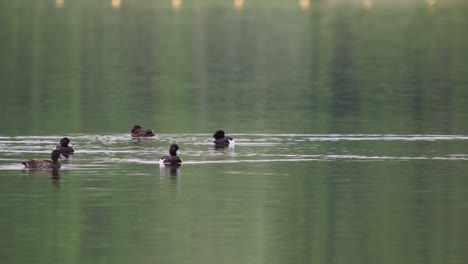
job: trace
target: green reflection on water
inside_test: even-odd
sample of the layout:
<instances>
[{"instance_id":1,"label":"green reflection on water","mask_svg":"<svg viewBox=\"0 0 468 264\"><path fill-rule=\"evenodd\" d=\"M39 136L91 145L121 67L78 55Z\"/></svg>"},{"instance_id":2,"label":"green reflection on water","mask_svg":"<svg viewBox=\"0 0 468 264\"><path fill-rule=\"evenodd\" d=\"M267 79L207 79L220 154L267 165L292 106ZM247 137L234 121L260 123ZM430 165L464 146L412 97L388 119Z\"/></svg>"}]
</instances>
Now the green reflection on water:
<instances>
[{"instance_id":1,"label":"green reflection on water","mask_svg":"<svg viewBox=\"0 0 468 264\"><path fill-rule=\"evenodd\" d=\"M45 174L28 175L23 172L15 172L2 181L0 188L2 195L9 198L10 203L2 203L1 210L9 212L2 217L1 225L9 227L2 232L2 259L7 262L22 263L33 261L37 263L95 263L162 262L249 263L319 262L336 263L395 263L463 263L467 256L465 249L466 203L465 181L459 171L466 170L466 164L459 162L418 161L414 162L390 161L370 162L339 161L320 163L247 164L243 166L228 164L215 164L203 166L184 166L179 177L173 178L151 165L131 164L123 165L118 169L100 172L61 171L60 180L53 180ZM22 192L16 192L14 186L23 186Z\"/></svg>"},{"instance_id":2,"label":"green reflection on water","mask_svg":"<svg viewBox=\"0 0 468 264\"><path fill-rule=\"evenodd\" d=\"M2 117L1 134L100 133L117 133L126 131L135 123L146 124L164 133L181 132L207 132L219 127L240 132L307 133L395 133L462 134L466 131L468 59L465 50L468 40L465 30L468 24L466 3L451 1L429 6L424 2L373 5L369 8L343 1L333 4L312 2L307 11L301 11L296 3L272 4L260 1L248 2L241 11L235 10L231 2L217 3L184 2L178 11L172 10L170 3L154 3L146 1L122 2L119 9L113 9L108 2L82 1L65 1L63 7L57 8L52 1L7 1L0 11L5 22L0 31L5 40L0 51L0 83L3 94L1 102Z\"/></svg>"}]
</instances>

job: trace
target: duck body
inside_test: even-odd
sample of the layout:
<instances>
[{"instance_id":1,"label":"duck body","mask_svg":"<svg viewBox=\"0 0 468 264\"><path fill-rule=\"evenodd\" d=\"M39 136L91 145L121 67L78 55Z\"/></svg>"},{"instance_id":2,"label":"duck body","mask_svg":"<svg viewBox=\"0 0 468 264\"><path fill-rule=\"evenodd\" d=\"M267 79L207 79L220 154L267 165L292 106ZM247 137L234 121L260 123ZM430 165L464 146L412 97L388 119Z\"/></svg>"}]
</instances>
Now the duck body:
<instances>
[{"instance_id":1,"label":"duck body","mask_svg":"<svg viewBox=\"0 0 468 264\"><path fill-rule=\"evenodd\" d=\"M70 145L69 147L70 141L67 137L65 137L60 140L60 144L58 145L57 145L56 149L60 150L61 155L66 158L69 158L71 154L72 155L74 154L74 150Z\"/></svg>"},{"instance_id":2,"label":"duck body","mask_svg":"<svg viewBox=\"0 0 468 264\"><path fill-rule=\"evenodd\" d=\"M177 156L177 152L179 148L177 144L172 144L169 149L169 154L171 155L166 155L160 158L160 165L175 165L182 164L182 160Z\"/></svg>"},{"instance_id":3,"label":"duck body","mask_svg":"<svg viewBox=\"0 0 468 264\"><path fill-rule=\"evenodd\" d=\"M217 139L214 140L214 143L217 144L224 144L228 145L234 140L233 138L229 136L225 136L225 137Z\"/></svg>"},{"instance_id":4,"label":"duck body","mask_svg":"<svg viewBox=\"0 0 468 264\"><path fill-rule=\"evenodd\" d=\"M181 164L182 162L182 160L177 156L172 156L167 155L163 156L160 160L161 160L163 164Z\"/></svg>"},{"instance_id":5,"label":"duck body","mask_svg":"<svg viewBox=\"0 0 468 264\"><path fill-rule=\"evenodd\" d=\"M155 136L155 134L153 130L148 128L143 128L139 125L134 125L134 126L131 131L131 136L134 137L151 137Z\"/></svg>"},{"instance_id":6,"label":"duck body","mask_svg":"<svg viewBox=\"0 0 468 264\"><path fill-rule=\"evenodd\" d=\"M213 137L215 140L213 141L217 147L224 147L228 146L233 143L234 139L232 137L228 136L226 136L224 131L223 130L219 130L214 133Z\"/></svg>"},{"instance_id":7,"label":"duck body","mask_svg":"<svg viewBox=\"0 0 468 264\"><path fill-rule=\"evenodd\" d=\"M35 169L59 169L61 166L58 160L58 159L60 155L60 150L56 149L54 149L51 154L51 157L52 161L48 160L35 159L31 159L28 161L21 162L26 167L24 168Z\"/></svg>"}]
</instances>

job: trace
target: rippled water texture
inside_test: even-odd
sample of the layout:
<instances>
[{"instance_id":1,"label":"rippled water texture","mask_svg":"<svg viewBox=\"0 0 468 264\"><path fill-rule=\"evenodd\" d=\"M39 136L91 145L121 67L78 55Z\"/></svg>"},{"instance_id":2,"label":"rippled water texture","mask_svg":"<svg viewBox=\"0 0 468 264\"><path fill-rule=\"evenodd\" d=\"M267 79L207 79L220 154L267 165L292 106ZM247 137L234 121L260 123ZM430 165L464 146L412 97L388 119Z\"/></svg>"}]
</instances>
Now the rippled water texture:
<instances>
[{"instance_id":1,"label":"rippled water texture","mask_svg":"<svg viewBox=\"0 0 468 264\"><path fill-rule=\"evenodd\" d=\"M69 134L76 153L71 159L61 159L62 167L58 172L24 170L19 162L31 158L47 158L62 136L32 136L0 137L0 209L3 213L0 222L2 232L0 258L9 263L82 263L86 262L113 263L195 262L200 263L284 263L290 261L297 263L323 262L338 263L370 263L384 258L384 262L428 263L427 259L444 259L451 263L462 263L466 259L467 181L468 137L463 135L353 135L281 134L239 134L232 134L236 142L233 148L215 149L210 134L159 134L156 138L133 139L127 134L97 135ZM167 153L169 145L174 142L179 144L184 165L179 168L160 168L158 158Z\"/></svg>"},{"instance_id":2,"label":"rippled water texture","mask_svg":"<svg viewBox=\"0 0 468 264\"><path fill-rule=\"evenodd\" d=\"M64 161L63 169L71 169L102 168L111 169L119 165L136 163L149 164L159 164L159 158L168 153L168 146L173 143L179 144L185 165L197 165L213 163L241 163L296 162L346 160L467 160L467 155L447 148L447 144L452 144L454 149L460 149L459 144L464 144L468 137L461 135L350 135L278 134L233 134L235 141L231 146L224 149L217 149L213 147L211 135L205 134L187 135L189 134L158 135L153 138L131 138L125 134L118 135L72 135L74 148L78 149L78 157ZM0 137L0 151L4 165L0 168L4 170L21 168L14 163L26 158L38 158L49 159L50 153L61 137L57 136L23 136L19 137Z\"/></svg>"}]
</instances>

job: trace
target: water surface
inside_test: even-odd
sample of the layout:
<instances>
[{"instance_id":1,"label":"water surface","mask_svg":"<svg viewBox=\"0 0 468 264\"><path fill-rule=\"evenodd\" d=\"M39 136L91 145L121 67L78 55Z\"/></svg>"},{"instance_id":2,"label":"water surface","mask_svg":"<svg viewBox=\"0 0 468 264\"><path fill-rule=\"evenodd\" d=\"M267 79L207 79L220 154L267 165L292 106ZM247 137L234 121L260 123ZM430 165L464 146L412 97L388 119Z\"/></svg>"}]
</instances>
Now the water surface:
<instances>
[{"instance_id":1,"label":"water surface","mask_svg":"<svg viewBox=\"0 0 468 264\"><path fill-rule=\"evenodd\" d=\"M259 0L230 1L70 0L7 0L0 3L0 249L1 263L387 263L467 263L468 216L467 181L468 137L468 6L465 0L385 0L281 1ZM70 138L77 152L72 159L63 160L59 172L23 170L21 161L33 158L49 158L51 150L64 135ZM184 164L179 168L160 168L158 161L173 143L179 144ZM237 140L234 148L214 149L211 134L221 128ZM131 140L129 130L136 124L155 129L158 138Z\"/></svg>"},{"instance_id":2,"label":"water surface","mask_svg":"<svg viewBox=\"0 0 468 264\"><path fill-rule=\"evenodd\" d=\"M48 171L39 172L23 170L20 161L29 158L47 157L60 136L0 137L0 184L2 219L0 223L3 231L1 256L5 261L18 263L85 262L201 262L215 263L264 262L282 263L288 261L307 263L313 261L337 263L352 262L430 262L441 259L453 263L462 263L466 256L464 234L467 217L466 211L467 201L465 172L468 168L468 136L432 135L353 135L281 134L233 134L237 142L234 148L215 149L208 134L161 134L156 138L135 140L124 134L90 136L77 134L71 136L76 152L72 159L64 160L58 175ZM167 153L168 146L174 141L180 145L184 165L177 169L160 168L158 158Z\"/></svg>"}]
</instances>

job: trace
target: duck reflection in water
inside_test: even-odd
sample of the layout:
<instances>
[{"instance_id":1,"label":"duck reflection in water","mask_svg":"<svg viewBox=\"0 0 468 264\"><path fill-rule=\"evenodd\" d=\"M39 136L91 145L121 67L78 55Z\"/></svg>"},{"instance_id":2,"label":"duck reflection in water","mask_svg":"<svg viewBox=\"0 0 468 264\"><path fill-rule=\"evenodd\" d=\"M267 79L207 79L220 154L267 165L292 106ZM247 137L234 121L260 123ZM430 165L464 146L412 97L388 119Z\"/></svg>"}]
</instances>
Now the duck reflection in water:
<instances>
[{"instance_id":1,"label":"duck reflection in water","mask_svg":"<svg viewBox=\"0 0 468 264\"><path fill-rule=\"evenodd\" d=\"M58 187L60 186L60 174L58 169L53 169L51 173L51 181L53 186Z\"/></svg>"},{"instance_id":2,"label":"duck reflection in water","mask_svg":"<svg viewBox=\"0 0 468 264\"><path fill-rule=\"evenodd\" d=\"M182 165L183 164L168 164L160 166L161 172L164 172L164 175L168 175L166 174L169 173L169 176L173 179L177 179L180 174L180 169Z\"/></svg>"},{"instance_id":3,"label":"duck reflection in water","mask_svg":"<svg viewBox=\"0 0 468 264\"><path fill-rule=\"evenodd\" d=\"M51 182L54 187L60 187L60 178L61 178L59 169L58 168L54 168L50 170L36 170L38 169L32 170L34 169L24 170L24 171L28 173L28 175L32 176L47 175L51 175Z\"/></svg>"},{"instance_id":4,"label":"duck reflection in water","mask_svg":"<svg viewBox=\"0 0 468 264\"><path fill-rule=\"evenodd\" d=\"M213 134L213 138L216 139L213 141L215 145L215 149L223 149L227 147L232 148L235 146L235 142L233 138L229 136L226 136L224 131L222 130L218 130Z\"/></svg>"}]
</instances>

